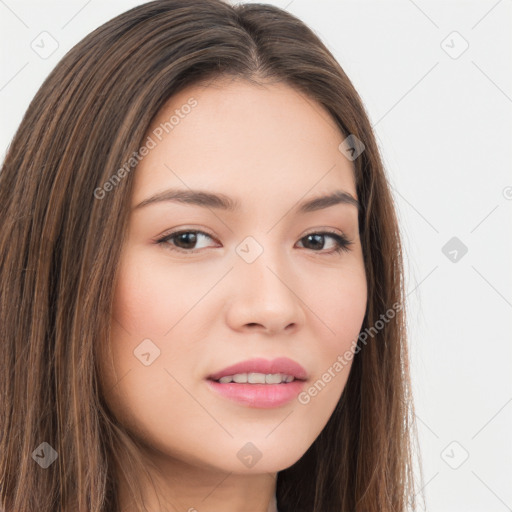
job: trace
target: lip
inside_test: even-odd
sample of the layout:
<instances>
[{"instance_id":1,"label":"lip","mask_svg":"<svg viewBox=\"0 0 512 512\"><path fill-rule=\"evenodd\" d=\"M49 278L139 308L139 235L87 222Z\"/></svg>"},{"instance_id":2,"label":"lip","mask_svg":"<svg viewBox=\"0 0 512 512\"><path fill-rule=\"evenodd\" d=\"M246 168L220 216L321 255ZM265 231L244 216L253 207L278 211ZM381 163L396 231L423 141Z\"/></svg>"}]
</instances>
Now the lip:
<instances>
[{"instance_id":1,"label":"lip","mask_svg":"<svg viewBox=\"0 0 512 512\"><path fill-rule=\"evenodd\" d=\"M273 384L256 384L230 383L222 383L212 380L207 380L206 382L209 388L223 397L236 402L239 404L255 408L267 409L276 408L284 405L295 399L305 386L305 381L301 380L296 380L289 383Z\"/></svg>"},{"instance_id":2,"label":"lip","mask_svg":"<svg viewBox=\"0 0 512 512\"><path fill-rule=\"evenodd\" d=\"M210 389L222 396L237 403L256 408L274 408L282 406L294 399L302 390L308 377L306 370L298 363L286 357L282 357L270 361L260 358L244 361L225 368L207 377L206 381ZM228 383L216 382L222 377L238 373L258 373L271 374L280 373L293 376L296 380L288 383L274 384Z\"/></svg>"},{"instance_id":3,"label":"lip","mask_svg":"<svg viewBox=\"0 0 512 512\"><path fill-rule=\"evenodd\" d=\"M208 380L216 381L225 376L243 373L254 373L273 374L280 373L293 376L295 379L303 381L308 378L306 370L297 362L287 357L281 357L273 360L268 360L261 358L256 358L238 363L225 368L207 377ZM256 386L254 383L250 386ZM264 384L264 386L273 386Z\"/></svg>"}]
</instances>

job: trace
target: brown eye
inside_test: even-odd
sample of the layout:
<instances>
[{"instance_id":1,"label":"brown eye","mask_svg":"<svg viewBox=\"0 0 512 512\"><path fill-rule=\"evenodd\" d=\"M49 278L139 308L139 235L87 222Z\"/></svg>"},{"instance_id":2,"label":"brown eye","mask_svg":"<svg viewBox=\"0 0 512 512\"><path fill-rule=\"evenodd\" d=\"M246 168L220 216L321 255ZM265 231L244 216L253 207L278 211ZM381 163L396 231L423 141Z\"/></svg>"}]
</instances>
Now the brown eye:
<instances>
[{"instance_id":1,"label":"brown eye","mask_svg":"<svg viewBox=\"0 0 512 512\"><path fill-rule=\"evenodd\" d=\"M157 241L158 244L165 244L169 245L169 249L174 250L191 253L197 252L199 250L195 247L199 240L204 237L211 239L213 238L206 233L196 230L182 230L169 234Z\"/></svg>"},{"instance_id":2,"label":"brown eye","mask_svg":"<svg viewBox=\"0 0 512 512\"><path fill-rule=\"evenodd\" d=\"M307 249L323 254L332 254L339 253L343 251L350 251L349 246L353 243L340 234L331 232L314 232L305 236L299 241ZM198 242L204 238L213 239L210 235L202 231L196 230L182 230L168 234L157 241L157 244L162 245L171 250L186 253L195 253L204 248L209 248L206 246L197 248ZM334 241L334 248L325 251L326 239L330 239Z\"/></svg>"},{"instance_id":3,"label":"brown eye","mask_svg":"<svg viewBox=\"0 0 512 512\"><path fill-rule=\"evenodd\" d=\"M301 242L306 245L315 252L326 252L327 254L336 253L343 251L350 251L349 247L352 243L343 236L336 233L328 232L320 232L316 233L311 233L302 238ZM327 251L321 251L324 247L326 238L334 239L335 245L334 249Z\"/></svg>"}]
</instances>

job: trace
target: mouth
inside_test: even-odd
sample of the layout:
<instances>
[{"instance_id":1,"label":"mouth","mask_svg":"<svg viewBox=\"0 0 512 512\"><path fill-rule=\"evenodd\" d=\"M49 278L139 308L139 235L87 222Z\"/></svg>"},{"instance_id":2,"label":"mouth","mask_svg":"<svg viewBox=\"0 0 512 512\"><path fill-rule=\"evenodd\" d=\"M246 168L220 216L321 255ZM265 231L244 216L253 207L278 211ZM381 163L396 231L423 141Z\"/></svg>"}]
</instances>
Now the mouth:
<instances>
[{"instance_id":1,"label":"mouth","mask_svg":"<svg viewBox=\"0 0 512 512\"><path fill-rule=\"evenodd\" d=\"M288 383L297 380L307 380L307 372L298 362L286 357L281 357L270 361L262 358L257 358L234 364L212 374L207 377L210 380L225 383L234 382L239 383L262 384L273 384Z\"/></svg>"},{"instance_id":2,"label":"mouth","mask_svg":"<svg viewBox=\"0 0 512 512\"><path fill-rule=\"evenodd\" d=\"M307 374L304 368L293 360L286 358L281 358L269 361L263 359L254 359L233 365L211 375L206 379L210 389L223 397L243 405L256 408L273 408L282 406L294 399L303 388L307 379Z\"/></svg>"},{"instance_id":3,"label":"mouth","mask_svg":"<svg viewBox=\"0 0 512 512\"><path fill-rule=\"evenodd\" d=\"M267 374L255 372L249 373L238 373L231 375L226 375L216 379L209 378L209 380L223 384L231 383L242 384L255 384L272 385L287 384L296 381L304 381L306 380L294 377L295 376L279 373L271 374Z\"/></svg>"}]
</instances>

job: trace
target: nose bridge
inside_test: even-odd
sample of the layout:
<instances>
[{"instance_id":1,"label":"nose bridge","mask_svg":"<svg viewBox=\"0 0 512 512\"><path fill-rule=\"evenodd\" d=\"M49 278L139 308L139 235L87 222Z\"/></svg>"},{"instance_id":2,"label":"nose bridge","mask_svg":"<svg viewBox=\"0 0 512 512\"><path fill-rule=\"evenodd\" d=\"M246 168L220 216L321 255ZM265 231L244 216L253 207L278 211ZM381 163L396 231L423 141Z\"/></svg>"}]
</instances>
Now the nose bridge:
<instances>
[{"instance_id":1,"label":"nose bridge","mask_svg":"<svg viewBox=\"0 0 512 512\"><path fill-rule=\"evenodd\" d=\"M237 253L239 257L237 264L241 278L245 283L258 289L263 289L272 294L271 297L277 298L283 295L290 293L283 282L287 280L287 267L286 260L287 256L277 242L273 239L272 235L258 235L258 241L254 236L249 236L241 242L237 248Z\"/></svg>"},{"instance_id":2,"label":"nose bridge","mask_svg":"<svg viewBox=\"0 0 512 512\"><path fill-rule=\"evenodd\" d=\"M266 234L258 236L259 240L254 237L250 236L243 240L236 249L237 255L235 266L236 294L237 298L235 310L242 315L237 319L237 323L252 324L256 323L274 331L284 328L290 324L296 324L302 321L301 303L297 295L293 291L294 283L286 253L282 245L276 242L276 237Z\"/></svg>"}]
</instances>

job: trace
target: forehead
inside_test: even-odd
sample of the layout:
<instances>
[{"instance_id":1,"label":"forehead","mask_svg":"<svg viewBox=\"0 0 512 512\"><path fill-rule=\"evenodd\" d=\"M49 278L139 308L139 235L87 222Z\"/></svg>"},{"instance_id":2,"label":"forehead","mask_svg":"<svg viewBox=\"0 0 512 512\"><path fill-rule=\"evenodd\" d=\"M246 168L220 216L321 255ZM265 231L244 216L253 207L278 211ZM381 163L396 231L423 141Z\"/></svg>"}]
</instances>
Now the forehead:
<instances>
[{"instance_id":1,"label":"forehead","mask_svg":"<svg viewBox=\"0 0 512 512\"><path fill-rule=\"evenodd\" d=\"M156 115L147 132L147 137L152 139L154 146L140 162L136 170L133 204L137 204L149 195L174 187L223 190L243 200L249 198L269 201L282 199L284 195L299 199L310 191L325 192L341 188L356 197L353 164L337 149L344 137L332 118L322 105L285 83L277 82L258 85L240 79L222 78L206 84L197 84L181 91L170 98Z\"/></svg>"}]
</instances>

